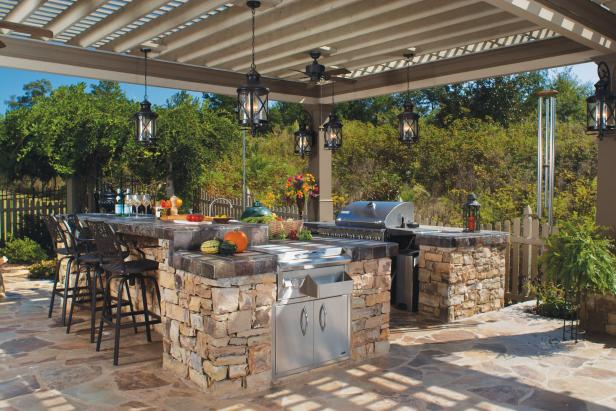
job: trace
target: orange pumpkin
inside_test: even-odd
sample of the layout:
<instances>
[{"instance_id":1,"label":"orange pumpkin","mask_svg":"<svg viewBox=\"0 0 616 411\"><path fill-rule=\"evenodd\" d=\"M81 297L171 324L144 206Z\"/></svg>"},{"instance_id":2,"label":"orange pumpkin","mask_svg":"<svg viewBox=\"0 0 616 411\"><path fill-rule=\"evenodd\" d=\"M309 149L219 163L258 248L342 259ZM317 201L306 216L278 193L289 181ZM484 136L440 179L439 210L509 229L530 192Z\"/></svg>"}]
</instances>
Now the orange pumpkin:
<instances>
[{"instance_id":1,"label":"orange pumpkin","mask_svg":"<svg viewBox=\"0 0 616 411\"><path fill-rule=\"evenodd\" d=\"M235 244L237 248L237 252L240 253L246 250L248 246L248 238L244 232L237 230L233 230L235 231L230 231L225 234L223 239L231 242Z\"/></svg>"}]
</instances>

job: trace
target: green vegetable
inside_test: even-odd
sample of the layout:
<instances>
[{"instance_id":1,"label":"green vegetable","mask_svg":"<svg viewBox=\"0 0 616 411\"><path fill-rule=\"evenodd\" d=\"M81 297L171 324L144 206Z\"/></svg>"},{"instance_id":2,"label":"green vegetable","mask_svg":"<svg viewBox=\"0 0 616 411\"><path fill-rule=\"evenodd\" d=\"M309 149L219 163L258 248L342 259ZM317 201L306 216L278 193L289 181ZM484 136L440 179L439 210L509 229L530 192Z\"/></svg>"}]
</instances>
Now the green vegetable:
<instances>
[{"instance_id":1,"label":"green vegetable","mask_svg":"<svg viewBox=\"0 0 616 411\"><path fill-rule=\"evenodd\" d=\"M246 217L240 220L243 222L258 224L266 224L276 219L272 216L270 215L268 216L262 216Z\"/></svg>"},{"instance_id":2,"label":"green vegetable","mask_svg":"<svg viewBox=\"0 0 616 411\"><path fill-rule=\"evenodd\" d=\"M219 253L223 255L230 255L234 254L237 250L237 247L233 242L229 241L224 241L220 244L219 249Z\"/></svg>"},{"instance_id":3,"label":"green vegetable","mask_svg":"<svg viewBox=\"0 0 616 411\"><path fill-rule=\"evenodd\" d=\"M313 237L311 231L307 229L302 229L298 235L298 240L305 241L309 241L313 239Z\"/></svg>"}]
</instances>

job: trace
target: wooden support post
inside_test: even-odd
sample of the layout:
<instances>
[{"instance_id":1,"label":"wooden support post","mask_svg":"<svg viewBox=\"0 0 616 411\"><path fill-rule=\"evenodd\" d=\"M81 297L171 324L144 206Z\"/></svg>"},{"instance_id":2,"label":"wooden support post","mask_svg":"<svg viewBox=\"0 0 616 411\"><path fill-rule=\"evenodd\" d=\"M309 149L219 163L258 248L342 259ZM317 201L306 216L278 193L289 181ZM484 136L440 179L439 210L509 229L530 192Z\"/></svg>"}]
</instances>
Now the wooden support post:
<instances>
[{"instance_id":1,"label":"wooden support post","mask_svg":"<svg viewBox=\"0 0 616 411\"><path fill-rule=\"evenodd\" d=\"M316 178L319 184L319 190L320 194L318 198L309 200L307 214L309 221L333 221L334 217L332 194L332 151L324 149L324 138L321 127L325 122L332 106L328 105L305 105L304 107L311 115L313 119L313 130L315 133L315 139L312 154L309 160L309 170Z\"/></svg>"}]
</instances>

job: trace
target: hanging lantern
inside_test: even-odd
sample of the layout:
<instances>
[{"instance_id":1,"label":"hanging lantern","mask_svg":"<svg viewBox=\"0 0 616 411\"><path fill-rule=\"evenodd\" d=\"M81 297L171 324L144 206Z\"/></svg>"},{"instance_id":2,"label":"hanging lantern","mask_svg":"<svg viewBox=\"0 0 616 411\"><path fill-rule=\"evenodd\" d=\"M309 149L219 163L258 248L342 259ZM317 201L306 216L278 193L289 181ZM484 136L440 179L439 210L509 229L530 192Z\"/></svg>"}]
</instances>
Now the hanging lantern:
<instances>
[{"instance_id":1,"label":"hanging lantern","mask_svg":"<svg viewBox=\"0 0 616 411\"><path fill-rule=\"evenodd\" d=\"M463 210L464 232L479 232L481 227L480 212L480 203L478 202L475 193L468 194L467 201L463 206Z\"/></svg>"},{"instance_id":2,"label":"hanging lantern","mask_svg":"<svg viewBox=\"0 0 616 411\"><path fill-rule=\"evenodd\" d=\"M332 81L332 109L328 118L328 122L323 125L324 139L324 148L330 150L335 150L341 148L342 144L342 124L339 119L335 111L335 102L334 98L335 94L335 81Z\"/></svg>"},{"instance_id":3,"label":"hanging lantern","mask_svg":"<svg viewBox=\"0 0 616 411\"><path fill-rule=\"evenodd\" d=\"M328 122L324 124L323 128L324 134L324 149L334 150L339 149L342 145L342 124L333 110L329 116Z\"/></svg>"},{"instance_id":4,"label":"hanging lantern","mask_svg":"<svg viewBox=\"0 0 616 411\"><path fill-rule=\"evenodd\" d=\"M404 106L404 111L398 116L399 124L399 140L403 143L411 144L419 141L419 115L413 111L414 106L410 99L410 82L409 69L412 57L414 56L414 53L407 53L403 55L406 59L406 69L407 91Z\"/></svg>"},{"instance_id":5,"label":"hanging lantern","mask_svg":"<svg viewBox=\"0 0 616 411\"><path fill-rule=\"evenodd\" d=\"M249 129L254 136L257 132L262 132L267 130L269 109L268 102L268 96L269 90L260 83L260 76L256 69L255 60L255 11L260 5L260 1L247 1L247 6L252 10L252 61L250 70L247 74L247 83L237 89L238 103L238 122L241 127Z\"/></svg>"},{"instance_id":6,"label":"hanging lantern","mask_svg":"<svg viewBox=\"0 0 616 411\"><path fill-rule=\"evenodd\" d=\"M154 143L156 139L156 120L158 116L156 113L151 110L151 104L147 99L147 53L151 51L149 48L142 48L141 50L144 54L144 61L145 65L144 76L144 84L145 88L144 99L140 104L140 110L133 117L134 121L135 141L140 144L145 145L150 145Z\"/></svg>"},{"instance_id":7,"label":"hanging lantern","mask_svg":"<svg viewBox=\"0 0 616 411\"><path fill-rule=\"evenodd\" d=\"M409 101L407 101L404 106L404 111L398 116L399 122L399 139L401 142L409 144L419 142L419 115L413 112L413 104Z\"/></svg>"},{"instance_id":8,"label":"hanging lantern","mask_svg":"<svg viewBox=\"0 0 616 411\"><path fill-rule=\"evenodd\" d=\"M298 130L294 134L294 154L303 157L312 155L312 149L314 138L314 134L312 129L306 121L302 119L299 122L299 126Z\"/></svg>"},{"instance_id":9,"label":"hanging lantern","mask_svg":"<svg viewBox=\"0 0 616 411\"><path fill-rule=\"evenodd\" d=\"M606 63L602 62L598 64L598 72L599 80L595 85L595 94L586 99L587 109L587 132L592 133L597 133L602 138L607 131L616 129L615 109L616 107L616 98L610 94L610 73L609 68Z\"/></svg>"}]
</instances>

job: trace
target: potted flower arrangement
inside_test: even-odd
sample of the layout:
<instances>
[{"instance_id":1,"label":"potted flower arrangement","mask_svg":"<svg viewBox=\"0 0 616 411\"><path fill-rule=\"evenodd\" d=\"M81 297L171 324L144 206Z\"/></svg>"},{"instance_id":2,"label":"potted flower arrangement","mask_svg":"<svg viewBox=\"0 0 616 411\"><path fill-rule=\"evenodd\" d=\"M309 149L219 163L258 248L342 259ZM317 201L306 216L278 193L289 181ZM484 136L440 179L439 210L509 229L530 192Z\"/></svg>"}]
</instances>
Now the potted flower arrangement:
<instances>
[{"instance_id":1,"label":"potted flower arrangement","mask_svg":"<svg viewBox=\"0 0 616 411\"><path fill-rule=\"evenodd\" d=\"M304 208L306 204L306 200L310 198L317 198L319 195L319 187L315 178L310 172L289 177L288 178L285 187L285 196L287 200L296 204L298 208L300 219L302 219Z\"/></svg>"}]
</instances>

